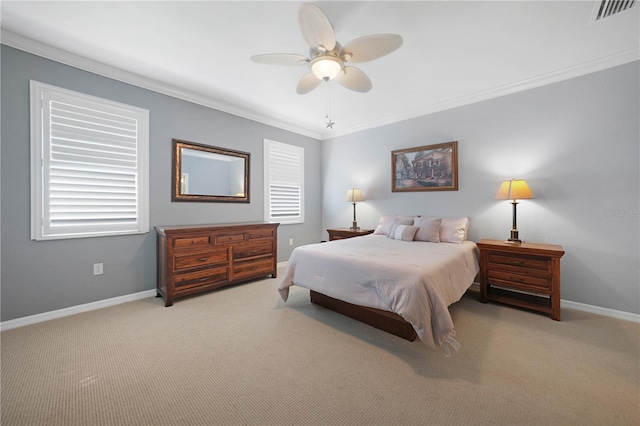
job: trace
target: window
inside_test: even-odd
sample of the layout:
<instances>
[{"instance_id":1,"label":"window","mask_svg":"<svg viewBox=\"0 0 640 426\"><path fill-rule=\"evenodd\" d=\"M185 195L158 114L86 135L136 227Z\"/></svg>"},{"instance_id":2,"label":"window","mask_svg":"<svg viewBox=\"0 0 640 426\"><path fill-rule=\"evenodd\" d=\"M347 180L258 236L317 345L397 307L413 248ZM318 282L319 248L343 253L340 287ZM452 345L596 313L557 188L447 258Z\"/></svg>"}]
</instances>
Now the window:
<instances>
[{"instance_id":1,"label":"window","mask_svg":"<svg viewBox=\"0 0 640 426\"><path fill-rule=\"evenodd\" d=\"M269 222L278 222L282 224L304 223L304 148L265 139L264 144L265 220Z\"/></svg>"},{"instance_id":2,"label":"window","mask_svg":"<svg viewBox=\"0 0 640 426\"><path fill-rule=\"evenodd\" d=\"M31 81L31 239L43 240L143 233L148 231L148 111L138 108Z\"/></svg>"}]
</instances>

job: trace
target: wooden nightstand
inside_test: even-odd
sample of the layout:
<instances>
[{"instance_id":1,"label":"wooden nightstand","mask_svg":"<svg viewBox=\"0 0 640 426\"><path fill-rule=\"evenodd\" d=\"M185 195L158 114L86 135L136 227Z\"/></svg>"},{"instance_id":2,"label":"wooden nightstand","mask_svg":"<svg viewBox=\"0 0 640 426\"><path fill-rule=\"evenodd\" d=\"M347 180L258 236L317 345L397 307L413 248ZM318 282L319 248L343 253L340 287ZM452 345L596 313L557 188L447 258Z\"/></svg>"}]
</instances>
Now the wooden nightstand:
<instances>
[{"instance_id":1,"label":"wooden nightstand","mask_svg":"<svg viewBox=\"0 0 640 426\"><path fill-rule=\"evenodd\" d=\"M525 308L550 314L552 319L560 321L561 317L560 300L560 260L564 253L563 248L559 245L524 243L514 243L497 240L491 240L483 239L477 244L480 250L480 301L486 304L488 300Z\"/></svg>"},{"instance_id":2,"label":"wooden nightstand","mask_svg":"<svg viewBox=\"0 0 640 426\"><path fill-rule=\"evenodd\" d=\"M361 229L358 231L354 231L347 228L339 228L337 229L327 229L329 236L329 241L349 238L361 236L373 233L374 230L368 229Z\"/></svg>"}]
</instances>

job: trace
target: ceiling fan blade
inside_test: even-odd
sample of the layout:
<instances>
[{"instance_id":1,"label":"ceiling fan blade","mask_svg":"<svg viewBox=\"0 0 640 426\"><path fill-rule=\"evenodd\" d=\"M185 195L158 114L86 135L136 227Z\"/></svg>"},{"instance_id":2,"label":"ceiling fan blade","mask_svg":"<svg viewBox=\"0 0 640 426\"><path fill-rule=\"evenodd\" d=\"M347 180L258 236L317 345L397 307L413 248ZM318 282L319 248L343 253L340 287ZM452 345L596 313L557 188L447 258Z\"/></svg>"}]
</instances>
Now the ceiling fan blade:
<instances>
[{"instance_id":1,"label":"ceiling fan blade","mask_svg":"<svg viewBox=\"0 0 640 426\"><path fill-rule=\"evenodd\" d=\"M284 53L273 53L271 54L265 54L255 55L251 57L251 60L257 63L273 65L303 65L308 63L309 59L306 57L301 55Z\"/></svg>"},{"instance_id":2,"label":"ceiling fan blade","mask_svg":"<svg viewBox=\"0 0 640 426\"><path fill-rule=\"evenodd\" d=\"M351 63L359 63L373 60L386 55L396 50L402 45L403 41L402 36L395 34L376 34L362 37L351 41L344 46L343 49L345 60Z\"/></svg>"},{"instance_id":3,"label":"ceiling fan blade","mask_svg":"<svg viewBox=\"0 0 640 426\"><path fill-rule=\"evenodd\" d=\"M300 95L308 93L317 87L322 81L317 78L313 73L306 73L299 81L296 90L297 94L301 94Z\"/></svg>"},{"instance_id":4,"label":"ceiling fan blade","mask_svg":"<svg viewBox=\"0 0 640 426\"><path fill-rule=\"evenodd\" d=\"M327 52L332 50L336 44L335 34L329 21L322 11L316 5L309 3L305 3L300 6L299 13L299 23L303 37L312 49L316 49Z\"/></svg>"},{"instance_id":5,"label":"ceiling fan blade","mask_svg":"<svg viewBox=\"0 0 640 426\"><path fill-rule=\"evenodd\" d=\"M342 85L347 88L351 90L363 93L372 90L372 84L370 80L364 72L357 68L353 67L344 67L344 73L340 73L335 79L337 81Z\"/></svg>"}]
</instances>

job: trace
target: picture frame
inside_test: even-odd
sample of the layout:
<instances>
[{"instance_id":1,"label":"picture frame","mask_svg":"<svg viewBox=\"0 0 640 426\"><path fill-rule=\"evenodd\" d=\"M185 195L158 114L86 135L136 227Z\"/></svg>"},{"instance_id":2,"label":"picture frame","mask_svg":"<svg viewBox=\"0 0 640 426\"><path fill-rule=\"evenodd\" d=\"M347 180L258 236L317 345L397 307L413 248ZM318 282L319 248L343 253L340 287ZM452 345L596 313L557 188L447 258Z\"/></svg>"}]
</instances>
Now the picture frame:
<instances>
[{"instance_id":1,"label":"picture frame","mask_svg":"<svg viewBox=\"0 0 640 426\"><path fill-rule=\"evenodd\" d=\"M458 191L458 183L457 140L444 143L391 151L392 175L392 192L444 191Z\"/></svg>"}]
</instances>

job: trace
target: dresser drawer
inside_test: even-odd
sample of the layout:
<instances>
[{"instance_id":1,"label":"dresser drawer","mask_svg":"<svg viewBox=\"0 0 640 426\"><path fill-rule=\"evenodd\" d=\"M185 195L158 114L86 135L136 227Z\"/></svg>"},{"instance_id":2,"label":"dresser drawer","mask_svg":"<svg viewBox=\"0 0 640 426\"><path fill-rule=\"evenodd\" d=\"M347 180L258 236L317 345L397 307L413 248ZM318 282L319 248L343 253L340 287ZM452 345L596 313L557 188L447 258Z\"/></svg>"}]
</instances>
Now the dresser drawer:
<instances>
[{"instance_id":1,"label":"dresser drawer","mask_svg":"<svg viewBox=\"0 0 640 426\"><path fill-rule=\"evenodd\" d=\"M248 231L249 240L259 239L270 238L275 238L276 234L276 229L270 228L268 229L253 229Z\"/></svg>"},{"instance_id":2,"label":"dresser drawer","mask_svg":"<svg viewBox=\"0 0 640 426\"><path fill-rule=\"evenodd\" d=\"M173 247L176 249L196 249L199 247L205 247L211 244L211 235L202 235L200 236L191 236L177 237L173 238Z\"/></svg>"},{"instance_id":3,"label":"dresser drawer","mask_svg":"<svg viewBox=\"0 0 640 426\"><path fill-rule=\"evenodd\" d=\"M249 276L267 275L274 272L274 259L271 257L267 257L263 259L249 260L234 262L233 270L234 280L237 279Z\"/></svg>"},{"instance_id":4,"label":"dresser drawer","mask_svg":"<svg viewBox=\"0 0 640 426\"><path fill-rule=\"evenodd\" d=\"M488 278L489 284L499 286L503 285L504 286L527 289L546 291L551 290L551 279L548 277L536 277L538 276L519 274L514 272L495 270L488 270Z\"/></svg>"},{"instance_id":5,"label":"dresser drawer","mask_svg":"<svg viewBox=\"0 0 640 426\"><path fill-rule=\"evenodd\" d=\"M207 285L215 283L220 283L227 282L229 278L228 268L226 265L215 268L211 268L196 272L180 274L174 276L174 283L176 291L194 287Z\"/></svg>"},{"instance_id":6,"label":"dresser drawer","mask_svg":"<svg viewBox=\"0 0 640 426\"><path fill-rule=\"evenodd\" d=\"M215 244L226 244L237 243L246 241L246 234L243 232L236 233L223 233L214 235L214 240Z\"/></svg>"},{"instance_id":7,"label":"dresser drawer","mask_svg":"<svg viewBox=\"0 0 640 426\"><path fill-rule=\"evenodd\" d=\"M238 259L269 254L273 254L273 246L272 241L268 240L262 241L255 241L250 243L240 244L233 247L233 258Z\"/></svg>"},{"instance_id":8,"label":"dresser drawer","mask_svg":"<svg viewBox=\"0 0 640 426\"><path fill-rule=\"evenodd\" d=\"M528 270L535 269L533 270L545 271L545 272L549 270L549 261L547 258L543 258L532 256L495 253L489 253L488 260L489 265L494 268L499 268L502 266L506 266L516 268L525 268Z\"/></svg>"},{"instance_id":9,"label":"dresser drawer","mask_svg":"<svg viewBox=\"0 0 640 426\"><path fill-rule=\"evenodd\" d=\"M177 254L174 257L174 271L200 267L228 261L229 259L227 248L221 248L221 249L199 253L191 254L193 253Z\"/></svg>"}]
</instances>

